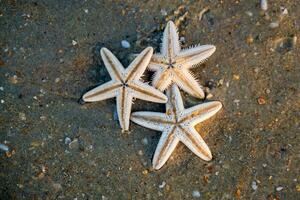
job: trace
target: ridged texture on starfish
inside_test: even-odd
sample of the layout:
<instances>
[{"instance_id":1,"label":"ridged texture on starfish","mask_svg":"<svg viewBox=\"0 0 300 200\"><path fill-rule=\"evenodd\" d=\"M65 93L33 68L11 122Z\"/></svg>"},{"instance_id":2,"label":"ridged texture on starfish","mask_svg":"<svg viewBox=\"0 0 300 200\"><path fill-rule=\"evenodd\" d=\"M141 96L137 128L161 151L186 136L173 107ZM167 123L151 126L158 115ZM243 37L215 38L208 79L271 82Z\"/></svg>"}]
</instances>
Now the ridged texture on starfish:
<instances>
[{"instance_id":1,"label":"ridged texture on starfish","mask_svg":"<svg viewBox=\"0 0 300 200\"><path fill-rule=\"evenodd\" d=\"M167 97L163 93L151 86L139 80L148 65L150 60L153 53L153 48L149 47L139 54L131 64L125 69L119 61L108 49L104 48L101 49L101 56L108 71L110 75L112 80L95 88L84 94L82 98L86 102L92 102L104 100L110 98L116 97L116 104L119 122L121 127L123 131L127 131L129 128L129 122L131 111L133 97L134 98L160 103L167 103Z\"/></svg>"},{"instance_id":2,"label":"ridged texture on starfish","mask_svg":"<svg viewBox=\"0 0 300 200\"><path fill-rule=\"evenodd\" d=\"M168 101L166 105L166 113L150 112L136 112L132 113L131 120L139 125L162 132L162 135L156 149L153 160L153 166L155 169L159 169L163 166L170 156L179 142L180 141L186 145L191 151L204 160L208 161L212 159L212 155L210 149L194 127L197 124L213 116L221 109L222 105L219 101L214 101L197 105L187 109L184 108L182 98L179 89L174 83L167 91Z\"/></svg>"},{"instance_id":3,"label":"ridged texture on starfish","mask_svg":"<svg viewBox=\"0 0 300 200\"><path fill-rule=\"evenodd\" d=\"M204 98L205 94L202 88L197 81L195 77L191 73L189 69L203 62L210 56L213 54L216 48L212 45L206 45L196 46L181 50L180 44L176 27L172 21L169 21L164 31L162 42L161 50L161 54L154 54L148 66L149 70L155 71L152 83L155 87L162 91L169 87L173 83L175 83L182 89L193 96L200 98Z\"/></svg>"}]
</instances>

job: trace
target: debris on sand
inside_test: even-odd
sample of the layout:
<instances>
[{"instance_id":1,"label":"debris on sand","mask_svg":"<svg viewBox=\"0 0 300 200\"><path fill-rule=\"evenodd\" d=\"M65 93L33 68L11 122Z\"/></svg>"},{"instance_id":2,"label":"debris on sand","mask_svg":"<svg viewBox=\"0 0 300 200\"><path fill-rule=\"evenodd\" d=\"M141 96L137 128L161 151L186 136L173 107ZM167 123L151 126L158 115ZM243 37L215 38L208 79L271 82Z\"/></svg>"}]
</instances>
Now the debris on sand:
<instances>
[{"instance_id":1,"label":"debris on sand","mask_svg":"<svg viewBox=\"0 0 300 200\"><path fill-rule=\"evenodd\" d=\"M260 6L261 10L266 11L267 11L268 7L268 5L267 0L261 0L260 2Z\"/></svg>"},{"instance_id":2,"label":"debris on sand","mask_svg":"<svg viewBox=\"0 0 300 200\"><path fill-rule=\"evenodd\" d=\"M126 49L131 47L130 43L126 40L122 40L121 43L122 47L125 48L126 48Z\"/></svg>"}]
</instances>

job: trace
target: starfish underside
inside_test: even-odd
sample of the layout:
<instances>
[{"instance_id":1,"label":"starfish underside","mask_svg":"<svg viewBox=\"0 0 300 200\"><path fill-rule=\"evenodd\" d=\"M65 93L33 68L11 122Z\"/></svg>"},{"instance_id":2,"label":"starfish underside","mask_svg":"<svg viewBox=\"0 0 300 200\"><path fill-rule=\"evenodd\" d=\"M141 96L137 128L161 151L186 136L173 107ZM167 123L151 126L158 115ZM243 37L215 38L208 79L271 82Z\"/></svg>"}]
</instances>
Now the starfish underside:
<instances>
[{"instance_id":1,"label":"starfish underside","mask_svg":"<svg viewBox=\"0 0 300 200\"><path fill-rule=\"evenodd\" d=\"M199 123L213 116L221 109L222 105L219 101L214 101L202 104L186 109L184 108L181 95L177 86L174 84L167 91L168 101L166 105L166 113L150 112L136 112L132 113L131 120L139 125L162 132L162 134L155 152L153 160L153 167L156 169L160 169L168 159L180 141L186 145L191 151L204 160L208 161L212 159L211 151L203 139L195 129L194 126Z\"/></svg>"},{"instance_id":2,"label":"starfish underside","mask_svg":"<svg viewBox=\"0 0 300 200\"><path fill-rule=\"evenodd\" d=\"M116 97L116 104L119 122L121 127L123 131L127 131L129 128L129 122L131 111L133 97L134 98L160 103L164 103L167 102L167 97L163 93L151 86L141 81L140 78L148 65L150 60L153 53L153 48L149 47L139 54L131 64L125 69L119 61L108 49L104 48L101 49L101 56L108 71L110 75L112 80L95 88L84 94L82 98L86 102L90 102L99 101L111 98Z\"/></svg>"},{"instance_id":3,"label":"starfish underside","mask_svg":"<svg viewBox=\"0 0 300 200\"><path fill-rule=\"evenodd\" d=\"M205 95L203 90L192 73L190 71L191 68L203 62L210 56L215 52L215 46L211 45L205 45L197 46L186 49L181 50L180 44L177 31L175 26L173 22L169 21L164 31L162 42L161 53L159 54L154 54L151 60L148 68L153 71L155 71L154 76L152 83L155 87L162 91L169 87L172 83L176 83L179 87L188 93L196 97L200 98L204 98Z\"/></svg>"}]
</instances>

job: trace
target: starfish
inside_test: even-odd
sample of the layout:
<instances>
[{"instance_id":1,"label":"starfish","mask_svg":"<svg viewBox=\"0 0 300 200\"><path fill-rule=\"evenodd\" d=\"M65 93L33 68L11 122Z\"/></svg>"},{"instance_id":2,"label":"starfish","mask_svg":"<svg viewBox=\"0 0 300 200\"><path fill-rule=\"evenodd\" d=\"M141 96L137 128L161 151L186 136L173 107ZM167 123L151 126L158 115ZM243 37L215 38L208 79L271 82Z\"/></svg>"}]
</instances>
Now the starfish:
<instances>
[{"instance_id":1,"label":"starfish","mask_svg":"<svg viewBox=\"0 0 300 200\"><path fill-rule=\"evenodd\" d=\"M131 111L133 97L134 98L160 103L167 103L167 97L163 93L151 86L141 81L140 78L148 65L150 60L153 53L153 47L148 47L139 54L129 66L125 69L119 61L108 49L104 48L101 49L101 56L108 71L110 75L112 80L93 89L84 94L82 98L84 102L92 102L99 101L111 98L116 97L116 104L118 117L120 125L123 131L128 131L129 127L129 122Z\"/></svg>"},{"instance_id":2,"label":"starfish","mask_svg":"<svg viewBox=\"0 0 300 200\"><path fill-rule=\"evenodd\" d=\"M152 112L146 112L144 111L132 113L131 120L139 125L162 132L162 135L157 146L153 159L153 167L158 170L164 165L180 141L186 145L191 151L204 160L208 161L212 159L212 155L210 149L194 127L197 124L213 116L220 110L222 106L221 102L217 101L208 102L185 109L183 103L178 87L174 84L167 91L168 101L166 105L166 113Z\"/></svg>"},{"instance_id":3,"label":"starfish","mask_svg":"<svg viewBox=\"0 0 300 200\"><path fill-rule=\"evenodd\" d=\"M190 71L191 68L203 62L210 56L213 54L216 48L212 45L207 45L197 46L181 50L181 48L178 36L177 30L173 22L169 21L164 31L162 42L161 50L161 54L154 54L149 64L148 69L155 72L152 83L155 87L162 91L169 87L172 83L176 83L183 90L191 95L202 99L205 95L201 85L200 86L194 76Z\"/></svg>"}]
</instances>

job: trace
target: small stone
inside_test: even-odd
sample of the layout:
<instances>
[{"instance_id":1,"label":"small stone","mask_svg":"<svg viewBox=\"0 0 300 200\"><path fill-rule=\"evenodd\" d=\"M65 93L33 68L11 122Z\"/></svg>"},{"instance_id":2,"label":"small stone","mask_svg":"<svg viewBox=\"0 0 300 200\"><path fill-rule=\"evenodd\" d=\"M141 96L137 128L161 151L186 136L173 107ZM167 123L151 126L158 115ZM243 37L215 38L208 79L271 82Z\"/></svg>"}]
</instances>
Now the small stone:
<instances>
[{"instance_id":1,"label":"small stone","mask_svg":"<svg viewBox=\"0 0 300 200\"><path fill-rule=\"evenodd\" d=\"M248 35L246 38L246 42L248 45L252 44L254 40L252 35Z\"/></svg>"},{"instance_id":2,"label":"small stone","mask_svg":"<svg viewBox=\"0 0 300 200\"><path fill-rule=\"evenodd\" d=\"M77 138L76 138L71 142L69 144L69 148L72 149L78 149L79 147L79 142Z\"/></svg>"},{"instance_id":3,"label":"small stone","mask_svg":"<svg viewBox=\"0 0 300 200\"><path fill-rule=\"evenodd\" d=\"M121 43L122 47L125 48L130 48L131 47L130 43L126 40L122 40Z\"/></svg>"},{"instance_id":4,"label":"small stone","mask_svg":"<svg viewBox=\"0 0 300 200\"><path fill-rule=\"evenodd\" d=\"M233 102L237 104L241 101L239 99L235 99Z\"/></svg>"},{"instance_id":5,"label":"small stone","mask_svg":"<svg viewBox=\"0 0 300 200\"><path fill-rule=\"evenodd\" d=\"M268 166L266 165L268 164L264 163L262 165L264 168Z\"/></svg>"},{"instance_id":6,"label":"small stone","mask_svg":"<svg viewBox=\"0 0 300 200\"><path fill-rule=\"evenodd\" d=\"M195 190L192 192L192 196L195 198L200 198L201 197L201 193L197 190Z\"/></svg>"},{"instance_id":7,"label":"small stone","mask_svg":"<svg viewBox=\"0 0 300 200\"><path fill-rule=\"evenodd\" d=\"M55 81L55 83L58 83L60 80L60 78L56 78Z\"/></svg>"},{"instance_id":8,"label":"small stone","mask_svg":"<svg viewBox=\"0 0 300 200\"><path fill-rule=\"evenodd\" d=\"M239 80L240 78L240 76L235 74L233 76L234 81L235 80Z\"/></svg>"},{"instance_id":9,"label":"small stone","mask_svg":"<svg viewBox=\"0 0 300 200\"><path fill-rule=\"evenodd\" d=\"M209 99L210 99L214 96L210 93L208 94L207 94L206 98Z\"/></svg>"},{"instance_id":10,"label":"small stone","mask_svg":"<svg viewBox=\"0 0 300 200\"><path fill-rule=\"evenodd\" d=\"M253 190L257 190L258 189L258 185L257 185L256 181L253 181L251 185L251 186Z\"/></svg>"},{"instance_id":11,"label":"small stone","mask_svg":"<svg viewBox=\"0 0 300 200\"><path fill-rule=\"evenodd\" d=\"M250 17L254 16L253 15L253 13L249 11L244 12Z\"/></svg>"},{"instance_id":12,"label":"small stone","mask_svg":"<svg viewBox=\"0 0 300 200\"><path fill-rule=\"evenodd\" d=\"M147 175L148 174L148 170L146 168L142 173L144 174L142 175Z\"/></svg>"},{"instance_id":13,"label":"small stone","mask_svg":"<svg viewBox=\"0 0 300 200\"><path fill-rule=\"evenodd\" d=\"M265 90L266 94L270 94L271 90L270 92L270 89L267 89Z\"/></svg>"},{"instance_id":14,"label":"small stone","mask_svg":"<svg viewBox=\"0 0 300 200\"><path fill-rule=\"evenodd\" d=\"M10 151L9 150L9 147L8 146L4 144L0 144L0 149L6 152Z\"/></svg>"},{"instance_id":15,"label":"small stone","mask_svg":"<svg viewBox=\"0 0 300 200\"><path fill-rule=\"evenodd\" d=\"M270 28L273 29L279 27L279 22L275 21L277 22L271 22L269 25Z\"/></svg>"},{"instance_id":16,"label":"small stone","mask_svg":"<svg viewBox=\"0 0 300 200\"><path fill-rule=\"evenodd\" d=\"M224 83L224 79L220 79L218 82L218 86L222 86Z\"/></svg>"},{"instance_id":17,"label":"small stone","mask_svg":"<svg viewBox=\"0 0 300 200\"><path fill-rule=\"evenodd\" d=\"M255 67L257 68L254 68L254 72L257 73L259 72L259 68Z\"/></svg>"},{"instance_id":18,"label":"small stone","mask_svg":"<svg viewBox=\"0 0 300 200\"><path fill-rule=\"evenodd\" d=\"M160 11L163 16L166 16L167 15L167 11L165 9L161 9L161 11Z\"/></svg>"},{"instance_id":19,"label":"small stone","mask_svg":"<svg viewBox=\"0 0 300 200\"><path fill-rule=\"evenodd\" d=\"M65 140L65 144L68 145L73 141L68 137L66 137Z\"/></svg>"},{"instance_id":20,"label":"small stone","mask_svg":"<svg viewBox=\"0 0 300 200\"><path fill-rule=\"evenodd\" d=\"M278 186L277 188L276 186L276 191L280 191L284 189L283 188L282 186Z\"/></svg>"},{"instance_id":21,"label":"small stone","mask_svg":"<svg viewBox=\"0 0 300 200\"><path fill-rule=\"evenodd\" d=\"M25 113L21 113L23 112L19 113L19 118L23 121L27 120L26 119L26 117Z\"/></svg>"},{"instance_id":22,"label":"small stone","mask_svg":"<svg viewBox=\"0 0 300 200\"><path fill-rule=\"evenodd\" d=\"M2 103L0 104L2 104L6 103L5 102L2 98L0 102Z\"/></svg>"},{"instance_id":23,"label":"small stone","mask_svg":"<svg viewBox=\"0 0 300 200\"><path fill-rule=\"evenodd\" d=\"M160 189L164 188L166 184L166 182L164 180L159 186Z\"/></svg>"},{"instance_id":24,"label":"small stone","mask_svg":"<svg viewBox=\"0 0 300 200\"><path fill-rule=\"evenodd\" d=\"M72 45L74 46L78 44L78 42L74 40L72 40Z\"/></svg>"},{"instance_id":25,"label":"small stone","mask_svg":"<svg viewBox=\"0 0 300 200\"><path fill-rule=\"evenodd\" d=\"M0 87L0 91L4 91L4 88L2 87Z\"/></svg>"},{"instance_id":26,"label":"small stone","mask_svg":"<svg viewBox=\"0 0 300 200\"><path fill-rule=\"evenodd\" d=\"M261 10L266 11L267 11L268 7L268 5L267 0L261 0L260 3Z\"/></svg>"},{"instance_id":27,"label":"small stone","mask_svg":"<svg viewBox=\"0 0 300 200\"><path fill-rule=\"evenodd\" d=\"M281 12L281 15L287 15L288 13L288 12L287 8L281 6L280 8Z\"/></svg>"},{"instance_id":28,"label":"small stone","mask_svg":"<svg viewBox=\"0 0 300 200\"><path fill-rule=\"evenodd\" d=\"M48 118L46 116L40 116L40 120L44 121Z\"/></svg>"},{"instance_id":29,"label":"small stone","mask_svg":"<svg viewBox=\"0 0 300 200\"><path fill-rule=\"evenodd\" d=\"M143 155L143 151L141 150L139 150L138 153L138 155L142 156Z\"/></svg>"},{"instance_id":30,"label":"small stone","mask_svg":"<svg viewBox=\"0 0 300 200\"><path fill-rule=\"evenodd\" d=\"M85 14L86 13L89 13L89 10L88 9L84 9Z\"/></svg>"},{"instance_id":31,"label":"small stone","mask_svg":"<svg viewBox=\"0 0 300 200\"><path fill-rule=\"evenodd\" d=\"M261 96L261 97L258 98L257 101L259 105L263 105L267 103L266 102L265 98Z\"/></svg>"},{"instance_id":32,"label":"small stone","mask_svg":"<svg viewBox=\"0 0 300 200\"><path fill-rule=\"evenodd\" d=\"M13 76L9 78L9 82L13 84L17 84L18 82L18 77L15 75L13 75Z\"/></svg>"}]
</instances>

